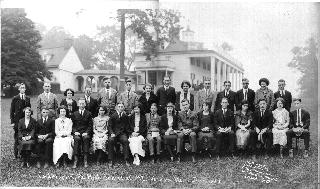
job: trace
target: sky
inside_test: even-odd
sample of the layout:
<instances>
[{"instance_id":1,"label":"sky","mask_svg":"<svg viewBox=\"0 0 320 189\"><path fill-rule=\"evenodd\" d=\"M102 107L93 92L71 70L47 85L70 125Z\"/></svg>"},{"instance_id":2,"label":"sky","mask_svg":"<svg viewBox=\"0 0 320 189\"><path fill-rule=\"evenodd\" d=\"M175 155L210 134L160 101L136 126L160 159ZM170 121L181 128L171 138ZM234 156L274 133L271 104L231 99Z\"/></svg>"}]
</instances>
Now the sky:
<instances>
[{"instance_id":1,"label":"sky","mask_svg":"<svg viewBox=\"0 0 320 189\"><path fill-rule=\"evenodd\" d=\"M297 96L299 92L297 82L301 75L297 72L287 67L293 55L290 51L294 46L303 46L308 38L314 34L318 34L318 29L315 3L281 3L276 2L262 3L245 2L231 3L207 2L187 2L161 1L159 4L154 1L118 1L94 0L90 1L82 0L78 1L72 0L65 1L61 0L3 0L2 7L16 7L25 8L28 17L35 22L45 25L48 30L54 26L62 26L71 33L75 37L83 34L94 36L96 32L96 26L109 25L115 22L111 17L115 15L116 8L154 8L158 7L179 10L182 14L181 25L186 28L187 24L195 33L195 41L204 42L205 46L210 49L213 44L218 45L223 42L227 42L232 45L233 49L230 53L232 56L241 62L245 70L244 76L250 80L250 88L255 90L259 88L258 81L261 77L266 77L270 79L270 84L269 88L276 92L277 88L277 81L282 78L286 80L287 84L286 88L293 93L293 96Z\"/></svg>"}]
</instances>

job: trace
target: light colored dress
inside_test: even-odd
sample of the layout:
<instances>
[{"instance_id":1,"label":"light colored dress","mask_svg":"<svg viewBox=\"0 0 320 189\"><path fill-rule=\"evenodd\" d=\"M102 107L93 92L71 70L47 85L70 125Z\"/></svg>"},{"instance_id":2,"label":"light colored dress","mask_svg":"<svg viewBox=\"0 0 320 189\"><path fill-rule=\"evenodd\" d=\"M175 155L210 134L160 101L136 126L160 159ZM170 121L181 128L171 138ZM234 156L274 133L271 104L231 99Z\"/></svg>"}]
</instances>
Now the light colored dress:
<instances>
[{"instance_id":1,"label":"light colored dress","mask_svg":"<svg viewBox=\"0 0 320 189\"><path fill-rule=\"evenodd\" d=\"M108 139L107 131L108 121L108 117L106 116L102 117L95 117L93 121L93 129L94 135L93 133L92 143L93 151L95 151L99 149L104 150L102 151L107 152L106 149L106 143Z\"/></svg>"},{"instance_id":2,"label":"light colored dress","mask_svg":"<svg viewBox=\"0 0 320 189\"><path fill-rule=\"evenodd\" d=\"M236 134L236 143L239 149L240 148L245 148L247 145L250 134L248 129L245 130L237 129ZM235 120L235 124L238 129L238 127L239 123L241 125L247 125L249 120L252 122L252 113L253 112L249 111L244 115L240 110L236 112Z\"/></svg>"},{"instance_id":3,"label":"light colored dress","mask_svg":"<svg viewBox=\"0 0 320 189\"><path fill-rule=\"evenodd\" d=\"M131 136L128 140L129 142L129 147L132 154L132 155L137 154L144 157L145 156L145 152L142 147L142 142L145 141L144 137L141 135L139 135L136 137ZM140 118L139 116L135 116L135 123L134 132L138 132L139 130L139 126Z\"/></svg>"},{"instance_id":4,"label":"light colored dress","mask_svg":"<svg viewBox=\"0 0 320 189\"><path fill-rule=\"evenodd\" d=\"M285 146L287 143L287 137L286 132L288 131L289 119L289 112L284 108L281 110L276 109L271 113L273 113L273 117L275 121L275 122L273 125L272 134L273 132L273 144L279 144L283 146ZM279 128L284 128L280 130Z\"/></svg>"},{"instance_id":5,"label":"light colored dress","mask_svg":"<svg viewBox=\"0 0 320 189\"><path fill-rule=\"evenodd\" d=\"M71 160L72 159L73 151L73 138L71 134L72 130L72 126L73 124L71 119L67 118L61 119L63 118L59 118L55 120L55 132L56 136L54 140L53 147L53 160L54 164L56 164L61 156L65 153L67 154L69 159ZM62 135L67 135L67 137L62 137Z\"/></svg>"}]
</instances>

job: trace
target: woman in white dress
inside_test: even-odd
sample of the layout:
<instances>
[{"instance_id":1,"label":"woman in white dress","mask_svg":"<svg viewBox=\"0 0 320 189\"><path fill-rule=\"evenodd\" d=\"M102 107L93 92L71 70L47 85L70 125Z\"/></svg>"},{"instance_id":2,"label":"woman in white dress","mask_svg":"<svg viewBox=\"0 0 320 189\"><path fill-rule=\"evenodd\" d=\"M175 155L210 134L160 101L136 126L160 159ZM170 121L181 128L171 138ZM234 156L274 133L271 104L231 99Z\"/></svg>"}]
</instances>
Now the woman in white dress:
<instances>
[{"instance_id":1,"label":"woman in white dress","mask_svg":"<svg viewBox=\"0 0 320 189\"><path fill-rule=\"evenodd\" d=\"M145 155L145 151L142 147L142 142L146 140L145 139L147 134L147 122L145 114L141 114L141 110L140 106L136 105L134 108L134 114L132 114L129 118L129 140L128 138L129 143L129 147L131 152L134 157L134 159L133 164L138 165L140 165L140 162L139 155L144 157Z\"/></svg>"},{"instance_id":2,"label":"woman in white dress","mask_svg":"<svg viewBox=\"0 0 320 189\"><path fill-rule=\"evenodd\" d=\"M106 147L108 139L108 134L107 136L108 131L107 126L108 126L109 116L107 116L107 107L103 106L99 106L98 111L98 116L93 119L93 130L92 147L94 152L97 153L97 165L99 165L102 157L103 153L106 153Z\"/></svg>"},{"instance_id":3,"label":"woman in white dress","mask_svg":"<svg viewBox=\"0 0 320 189\"><path fill-rule=\"evenodd\" d=\"M73 151L73 138L71 134L72 130L72 126L73 124L71 119L66 117L66 116L68 112L68 108L64 106L60 106L57 111L59 115L59 118L55 120L55 132L56 136L54 140L53 147L53 161L57 168L58 166L59 168L59 164L58 162L61 158L63 162L63 166L66 167L66 157L67 155L70 160L72 159Z\"/></svg>"},{"instance_id":4,"label":"woman in white dress","mask_svg":"<svg viewBox=\"0 0 320 189\"><path fill-rule=\"evenodd\" d=\"M284 108L283 109L284 99L282 98L277 98L276 101L277 109L276 109L272 112L273 114L274 122L272 131L273 135L273 144L279 144L280 146L280 157L283 158L283 148L287 143L287 137L286 132L288 131L289 121L290 120L289 116L289 112Z\"/></svg>"}]
</instances>

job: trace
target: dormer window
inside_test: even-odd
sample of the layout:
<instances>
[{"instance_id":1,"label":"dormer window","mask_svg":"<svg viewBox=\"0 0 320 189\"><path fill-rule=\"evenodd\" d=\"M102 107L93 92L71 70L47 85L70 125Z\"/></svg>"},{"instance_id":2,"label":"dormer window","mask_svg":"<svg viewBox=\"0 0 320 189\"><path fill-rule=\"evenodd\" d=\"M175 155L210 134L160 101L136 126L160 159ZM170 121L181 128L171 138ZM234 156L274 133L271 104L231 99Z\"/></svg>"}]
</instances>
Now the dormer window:
<instances>
[{"instance_id":1,"label":"dormer window","mask_svg":"<svg viewBox=\"0 0 320 189\"><path fill-rule=\"evenodd\" d=\"M53 56L53 55L45 53L42 57L43 61L45 61L45 63L48 63Z\"/></svg>"}]
</instances>

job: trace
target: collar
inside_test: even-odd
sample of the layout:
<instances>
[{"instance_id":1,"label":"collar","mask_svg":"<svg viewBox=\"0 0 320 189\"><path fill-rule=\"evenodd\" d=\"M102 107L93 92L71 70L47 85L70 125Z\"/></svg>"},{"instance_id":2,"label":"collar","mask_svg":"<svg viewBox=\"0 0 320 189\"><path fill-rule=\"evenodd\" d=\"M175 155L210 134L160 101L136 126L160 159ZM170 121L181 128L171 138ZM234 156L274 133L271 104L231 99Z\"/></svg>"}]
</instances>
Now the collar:
<instances>
[{"instance_id":1,"label":"collar","mask_svg":"<svg viewBox=\"0 0 320 189\"><path fill-rule=\"evenodd\" d=\"M47 121L48 117L42 117L43 121L45 118Z\"/></svg>"},{"instance_id":2,"label":"collar","mask_svg":"<svg viewBox=\"0 0 320 189\"><path fill-rule=\"evenodd\" d=\"M123 113L123 111L120 116L120 113L120 112L116 110L117 113L120 117Z\"/></svg>"},{"instance_id":3,"label":"collar","mask_svg":"<svg viewBox=\"0 0 320 189\"><path fill-rule=\"evenodd\" d=\"M86 99L92 97L90 96L85 95L85 97Z\"/></svg>"}]
</instances>

